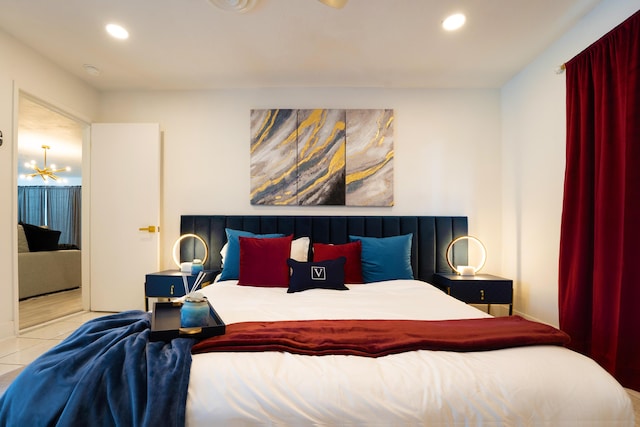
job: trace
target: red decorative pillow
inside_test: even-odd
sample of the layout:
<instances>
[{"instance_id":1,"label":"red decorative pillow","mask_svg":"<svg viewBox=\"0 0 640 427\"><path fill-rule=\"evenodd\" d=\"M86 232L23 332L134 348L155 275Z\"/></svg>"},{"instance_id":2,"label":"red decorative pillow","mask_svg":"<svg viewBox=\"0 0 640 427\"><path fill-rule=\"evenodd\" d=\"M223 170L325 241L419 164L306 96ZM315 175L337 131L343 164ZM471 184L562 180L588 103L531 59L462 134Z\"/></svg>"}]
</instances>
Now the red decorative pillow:
<instances>
[{"instance_id":1,"label":"red decorative pillow","mask_svg":"<svg viewBox=\"0 0 640 427\"><path fill-rule=\"evenodd\" d=\"M335 245L316 243L313 244L313 261L321 261L335 259L343 256L346 258L345 269L345 283L358 284L363 283L361 257L361 250L362 246L360 241L353 241L355 242L339 245Z\"/></svg>"},{"instance_id":2,"label":"red decorative pillow","mask_svg":"<svg viewBox=\"0 0 640 427\"><path fill-rule=\"evenodd\" d=\"M287 261L290 256L291 246L293 235L279 238L263 238L239 237L240 249L240 260L238 285L268 287L283 287L287 288L289 284L289 269Z\"/></svg>"}]
</instances>

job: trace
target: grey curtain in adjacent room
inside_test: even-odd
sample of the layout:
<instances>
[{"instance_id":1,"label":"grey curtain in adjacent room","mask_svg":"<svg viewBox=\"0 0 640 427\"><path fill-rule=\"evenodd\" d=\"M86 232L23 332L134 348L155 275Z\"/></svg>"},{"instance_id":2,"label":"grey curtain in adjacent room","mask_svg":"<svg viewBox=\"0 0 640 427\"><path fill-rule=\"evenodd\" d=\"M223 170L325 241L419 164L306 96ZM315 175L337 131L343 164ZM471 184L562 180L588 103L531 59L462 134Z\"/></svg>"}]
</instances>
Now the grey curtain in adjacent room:
<instances>
[{"instance_id":1,"label":"grey curtain in adjacent room","mask_svg":"<svg viewBox=\"0 0 640 427\"><path fill-rule=\"evenodd\" d=\"M49 228L61 232L59 243L64 244L72 244L80 247L81 235L81 186L24 186L18 188L18 221L36 225L45 225Z\"/></svg>"},{"instance_id":2,"label":"grey curtain in adjacent room","mask_svg":"<svg viewBox=\"0 0 640 427\"><path fill-rule=\"evenodd\" d=\"M18 221L21 222L36 225L46 225L45 220L45 203L46 187L40 186L31 186L27 187L21 186L18 189Z\"/></svg>"},{"instance_id":3,"label":"grey curtain in adjacent room","mask_svg":"<svg viewBox=\"0 0 640 427\"><path fill-rule=\"evenodd\" d=\"M80 247L81 225L81 186L73 186L71 187L49 187L47 193L47 223L50 229L59 230L61 234L59 242L64 243L73 244Z\"/></svg>"}]
</instances>

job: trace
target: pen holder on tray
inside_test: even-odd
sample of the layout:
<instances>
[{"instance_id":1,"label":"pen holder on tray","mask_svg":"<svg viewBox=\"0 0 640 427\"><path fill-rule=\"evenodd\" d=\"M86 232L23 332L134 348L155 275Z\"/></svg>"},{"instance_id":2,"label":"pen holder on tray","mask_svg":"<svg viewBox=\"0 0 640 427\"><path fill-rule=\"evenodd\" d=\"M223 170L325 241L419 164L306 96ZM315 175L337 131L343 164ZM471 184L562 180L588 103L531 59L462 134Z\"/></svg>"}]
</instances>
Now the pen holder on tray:
<instances>
[{"instance_id":1,"label":"pen holder on tray","mask_svg":"<svg viewBox=\"0 0 640 427\"><path fill-rule=\"evenodd\" d=\"M198 293L186 295L180 310L180 315L181 327L186 328L207 326L209 315L209 306L207 298Z\"/></svg>"}]
</instances>

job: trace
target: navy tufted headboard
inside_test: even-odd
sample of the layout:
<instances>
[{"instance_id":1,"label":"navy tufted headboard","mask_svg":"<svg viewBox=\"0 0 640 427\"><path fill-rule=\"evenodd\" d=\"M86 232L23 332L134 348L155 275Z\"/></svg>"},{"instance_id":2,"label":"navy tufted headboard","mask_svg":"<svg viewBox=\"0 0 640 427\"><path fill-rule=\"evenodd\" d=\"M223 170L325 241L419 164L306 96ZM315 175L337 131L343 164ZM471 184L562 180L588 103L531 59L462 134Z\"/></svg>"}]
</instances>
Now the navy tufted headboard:
<instances>
[{"instance_id":1,"label":"navy tufted headboard","mask_svg":"<svg viewBox=\"0 0 640 427\"><path fill-rule=\"evenodd\" d=\"M205 265L206 269L220 269L221 263L220 250L226 241L225 228L244 230L259 234L274 233L293 234L295 238L309 235L312 242L341 244L349 242L348 236L353 235L373 237L385 237L413 233L412 256L412 265L415 279L431 282L434 272L451 272L446 261L446 248L453 238L468 234L467 217L431 216L277 216L233 215L182 215L180 227L181 234L192 233L202 237L209 247L210 256ZM184 239L181 244L181 259L187 260L204 256L202 245L194 239ZM453 256L456 264L466 264L467 260L466 246L463 241L460 245L455 244Z\"/></svg>"}]
</instances>

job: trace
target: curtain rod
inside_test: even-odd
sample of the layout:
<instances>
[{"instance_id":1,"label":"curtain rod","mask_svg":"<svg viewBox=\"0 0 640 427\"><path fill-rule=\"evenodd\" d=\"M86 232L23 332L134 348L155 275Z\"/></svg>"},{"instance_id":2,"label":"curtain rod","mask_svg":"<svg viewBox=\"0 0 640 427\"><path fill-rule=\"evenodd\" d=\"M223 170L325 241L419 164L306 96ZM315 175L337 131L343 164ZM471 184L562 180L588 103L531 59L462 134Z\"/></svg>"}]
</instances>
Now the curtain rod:
<instances>
[{"instance_id":1,"label":"curtain rod","mask_svg":"<svg viewBox=\"0 0 640 427\"><path fill-rule=\"evenodd\" d=\"M565 72L566 68L566 63L562 63L556 70L556 74L563 74Z\"/></svg>"}]
</instances>

